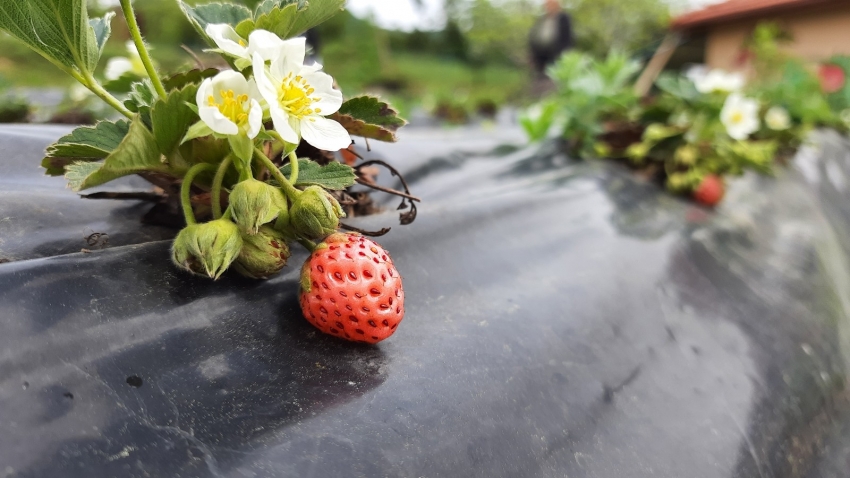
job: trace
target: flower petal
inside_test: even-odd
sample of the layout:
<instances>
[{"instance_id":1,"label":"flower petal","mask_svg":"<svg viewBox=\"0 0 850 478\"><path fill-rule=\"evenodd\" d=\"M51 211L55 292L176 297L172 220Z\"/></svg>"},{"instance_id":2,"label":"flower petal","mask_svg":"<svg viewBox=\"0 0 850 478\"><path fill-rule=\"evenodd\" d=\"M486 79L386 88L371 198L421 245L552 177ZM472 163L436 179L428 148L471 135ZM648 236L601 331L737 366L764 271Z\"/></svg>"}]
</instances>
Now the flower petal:
<instances>
[{"instance_id":1,"label":"flower petal","mask_svg":"<svg viewBox=\"0 0 850 478\"><path fill-rule=\"evenodd\" d=\"M305 141L319 149L329 151L337 151L341 149L346 148L351 144L351 138L349 134L338 122L318 116L310 116L301 122L301 132Z\"/></svg>"},{"instance_id":2,"label":"flower petal","mask_svg":"<svg viewBox=\"0 0 850 478\"><path fill-rule=\"evenodd\" d=\"M122 57L114 57L109 60L105 68L104 75L107 80L112 81L116 80L134 68L130 59Z\"/></svg>"},{"instance_id":3,"label":"flower petal","mask_svg":"<svg viewBox=\"0 0 850 478\"><path fill-rule=\"evenodd\" d=\"M240 43L245 41L236 33L233 27L227 24L211 24L206 27L205 31L210 38L215 42L219 49L232 56L240 58L250 58L247 48Z\"/></svg>"},{"instance_id":4,"label":"flower petal","mask_svg":"<svg viewBox=\"0 0 850 478\"><path fill-rule=\"evenodd\" d=\"M306 54L306 39L302 37L281 42L280 48L276 57L272 59L270 70L271 76L278 80L282 80L290 73L298 73L303 68L303 64Z\"/></svg>"},{"instance_id":5,"label":"flower petal","mask_svg":"<svg viewBox=\"0 0 850 478\"><path fill-rule=\"evenodd\" d=\"M248 125L247 134L249 138L254 139L259 133L263 125L263 110L260 104L255 98L250 101L250 109L248 117Z\"/></svg>"},{"instance_id":6,"label":"flower petal","mask_svg":"<svg viewBox=\"0 0 850 478\"><path fill-rule=\"evenodd\" d=\"M275 103L270 105L270 113L275 129L281 136L284 141L294 144L298 144L300 141L299 133L291 126L290 120L290 116Z\"/></svg>"},{"instance_id":7,"label":"flower petal","mask_svg":"<svg viewBox=\"0 0 850 478\"><path fill-rule=\"evenodd\" d=\"M214 132L226 135L234 135L238 134L239 130L238 126L232 121L222 114L217 107L205 106L199 106L199 115L202 121L208 125Z\"/></svg>"},{"instance_id":8,"label":"flower petal","mask_svg":"<svg viewBox=\"0 0 850 478\"><path fill-rule=\"evenodd\" d=\"M319 99L310 106L313 108L319 108L321 111L321 115L325 116L334 113L338 111L343 102L343 96L341 92L333 88L333 78L329 75L323 72L315 71L306 73L302 69L302 74L307 82L315 91L310 97Z\"/></svg>"},{"instance_id":9,"label":"flower petal","mask_svg":"<svg viewBox=\"0 0 850 478\"><path fill-rule=\"evenodd\" d=\"M272 60L280 56L285 47L284 42L279 36L266 30L259 29L252 32L249 36L248 49L248 54L252 57L256 52L265 61Z\"/></svg>"},{"instance_id":10,"label":"flower petal","mask_svg":"<svg viewBox=\"0 0 850 478\"><path fill-rule=\"evenodd\" d=\"M269 105L277 104L277 90L273 83L274 79L270 77L269 72L265 66L265 63L260 54L254 52L253 59L253 71L257 87L261 95Z\"/></svg>"}]
</instances>

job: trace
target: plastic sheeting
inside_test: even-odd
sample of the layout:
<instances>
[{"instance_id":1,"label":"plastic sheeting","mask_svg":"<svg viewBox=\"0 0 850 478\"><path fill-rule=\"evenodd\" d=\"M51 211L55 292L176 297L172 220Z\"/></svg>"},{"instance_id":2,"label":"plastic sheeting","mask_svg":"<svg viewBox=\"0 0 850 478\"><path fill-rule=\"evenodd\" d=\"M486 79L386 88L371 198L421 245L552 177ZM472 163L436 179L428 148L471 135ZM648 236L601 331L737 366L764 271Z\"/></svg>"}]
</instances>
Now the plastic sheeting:
<instances>
[{"instance_id":1,"label":"plastic sheeting","mask_svg":"<svg viewBox=\"0 0 850 478\"><path fill-rule=\"evenodd\" d=\"M319 335L299 314L297 298L298 269L307 253L297 252L285 274L268 282L253 282L229 275L216 283L179 273L168 261L167 231L138 225L141 205L75 199L58 180L39 177L40 150L59 132L19 127L0 131L2 151L15 151L0 163L0 250L17 260L0 266L0 473L16 477L164 476L431 477L846 477L850 468L847 374L850 363L850 279L848 257L850 143L827 132L774 179L750 176L734 181L723 207L714 213L670 196L611 163L569 161L553 144L524 148L495 148L505 140L522 141L514 130L483 133L412 130L398 145L382 145L373 152L400 167L423 202L416 222L381 239L405 279L407 315L396 335L379 346L362 346ZM74 254L85 227L110 234L110 247L87 254ZM378 228L396 222L391 206L388 213L356 221L357 226Z\"/></svg>"}]
</instances>

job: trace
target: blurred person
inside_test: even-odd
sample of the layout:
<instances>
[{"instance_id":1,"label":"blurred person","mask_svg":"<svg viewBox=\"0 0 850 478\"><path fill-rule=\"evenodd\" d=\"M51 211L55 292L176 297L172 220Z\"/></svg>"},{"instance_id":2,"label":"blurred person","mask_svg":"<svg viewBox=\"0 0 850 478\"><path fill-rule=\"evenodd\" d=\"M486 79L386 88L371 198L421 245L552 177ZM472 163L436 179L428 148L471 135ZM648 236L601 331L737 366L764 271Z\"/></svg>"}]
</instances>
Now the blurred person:
<instances>
[{"instance_id":1,"label":"blurred person","mask_svg":"<svg viewBox=\"0 0 850 478\"><path fill-rule=\"evenodd\" d=\"M547 67L553 63L566 51L574 47L572 21L570 17L562 8L558 0L545 0L545 14L538 19L531 31L529 38L532 62L538 78L543 78Z\"/></svg>"}]
</instances>

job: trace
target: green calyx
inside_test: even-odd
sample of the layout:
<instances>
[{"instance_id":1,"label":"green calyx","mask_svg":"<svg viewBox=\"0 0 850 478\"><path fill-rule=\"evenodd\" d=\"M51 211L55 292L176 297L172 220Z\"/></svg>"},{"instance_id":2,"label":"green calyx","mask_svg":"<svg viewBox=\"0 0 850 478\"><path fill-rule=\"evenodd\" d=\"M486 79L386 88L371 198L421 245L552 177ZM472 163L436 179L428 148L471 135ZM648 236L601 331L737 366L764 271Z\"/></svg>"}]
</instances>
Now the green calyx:
<instances>
[{"instance_id":1,"label":"green calyx","mask_svg":"<svg viewBox=\"0 0 850 478\"><path fill-rule=\"evenodd\" d=\"M290 256L290 250L287 244L285 234L270 227L262 226L256 235L243 235L243 246L233 268L245 277L256 279L267 279L279 273L285 266Z\"/></svg>"},{"instance_id":2,"label":"green calyx","mask_svg":"<svg viewBox=\"0 0 850 478\"><path fill-rule=\"evenodd\" d=\"M312 288L310 269L311 269L311 262L310 257L303 265L301 270L300 281L300 286L302 291L307 293L311 292ZM328 244L324 242L315 247L312 252L314 253L317 251L328 248Z\"/></svg>"},{"instance_id":3,"label":"green calyx","mask_svg":"<svg viewBox=\"0 0 850 478\"><path fill-rule=\"evenodd\" d=\"M256 179L248 179L237 184L230 193L230 206L233 219L237 224L242 232L247 235L253 235L257 234L261 226L276 220L279 224L288 222L289 210L287 201L281 190Z\"/></svg>"},{"instance_id":4,"label":"green calyx","mask_svg":"<svg viewBox=\"0 0 850 478\"><path fill-rule=\"evenodd\" d=\"M178 267L198 275L204 275L217 280L238 257L243 246L243 240L236 225L224 218L206 223L189 225L179 233L172 246L172 260Z\"/></svg>"},{"instance_id":5,"label":"green calyx","mask_svg":"<svg viewBox=\"0 0 850 478\"><path fill-rule=\"evenodd\" d=\"M339 221L345 214L339 202L320 186L310 186L303 191L295 201L291 209L290 219L292 228L298 235L307 239L320 239L335 232L339 226Z\"/></svg>"}]
</instances>

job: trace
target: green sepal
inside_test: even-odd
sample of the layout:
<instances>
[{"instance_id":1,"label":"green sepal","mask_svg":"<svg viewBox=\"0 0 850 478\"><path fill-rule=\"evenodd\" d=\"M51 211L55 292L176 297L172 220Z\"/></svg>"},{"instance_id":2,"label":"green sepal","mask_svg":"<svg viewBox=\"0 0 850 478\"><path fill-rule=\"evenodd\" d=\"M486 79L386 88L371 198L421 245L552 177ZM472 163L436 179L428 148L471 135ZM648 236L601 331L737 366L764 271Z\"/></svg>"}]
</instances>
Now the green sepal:
<instances>
[{"instance_id":1,"label":"green sepal","mask_svg":"<svg viewBox=\"0 0 850 478\"><path fill-rule=\"evenodd\" d=\"M181 141L181 145L182 144L195 139L211 135L214 134L212 130L207 124L202 121L198 121L198 122L191 126L189 128L186 134Z\"/></svg>"},{"instance_id":2,"label":"green sepal","mask_svg":"<svg viewBox=\"0 0 850 478\"><path fill-rule=\"evenodd\" d=\"M229 135L227 138L234 154L240 159L247 164L250 164L253 157L254 147L254 141L246 136L248 135L240 134L235 135Z\"/></svg>"}]
</instances>

